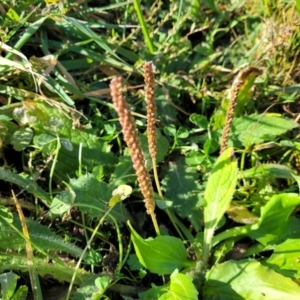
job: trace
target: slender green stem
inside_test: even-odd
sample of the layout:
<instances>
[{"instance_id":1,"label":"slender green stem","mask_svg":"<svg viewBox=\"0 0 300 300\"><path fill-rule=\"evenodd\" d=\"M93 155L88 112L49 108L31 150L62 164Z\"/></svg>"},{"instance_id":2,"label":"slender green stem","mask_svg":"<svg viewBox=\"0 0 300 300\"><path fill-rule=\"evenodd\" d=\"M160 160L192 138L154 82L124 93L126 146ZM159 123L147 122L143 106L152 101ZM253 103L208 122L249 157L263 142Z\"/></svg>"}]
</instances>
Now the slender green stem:
<instances>
[{"instance_id":1,"label":"slender green stem","mask_svg":"<svg viewBox=\"0 0 300 300\"><path fill-rule=\"evenodd\" d=\"M193 240L193 236L190 233L180 221L175 216L171 210L167 208L166 211L166 212L174 227L181 239L184 240L186 238L187 240L191 241ZM161 199L163 200L163 196L159 180L157 170L156 158L152 158L153 172L156 186L158 193ZM184 238L182 234L182 231L185 235L185 238Z\"/></svg>"},{"instance_id":2,"label":"slender green stem","mask_svg":"<svg viewBox=\"0 0 300 300\"><path fill-rule=\"evenodd\" d=\"M190 242L194 240L194 238L192 234L190 232L185 226L177 217L168 207L166 210L166 212L174 227L181 239L184 240L190 241ZM184 233L184 237L183 235Z\"/></svg>"},{"instance_id":3,"label":"slender green stem","mask_svg":"<svg viewBox=\"0 0 300 300\"><path fill-rule=\"evenodd\" d=\"M98 224L95 228L90 238L87 243L87 244L82 253L78 261L73 274L70 284L66 298L66 300L69 300L77 273L83 259L87 251L90 247L92 242L98 231L100 227L104 221L107 215L109 214L113 207L110 207L109 209L103 216L100 220Z\"/></svg>"},{"instance_id":4,"label":"slender green stem","mask_svg":"<svg viewBox=\"0 0 300 300\"><path fill-rule=\"evenodd\" d=\"M85 218L85 214L81 212L82 224L78 224L77 222L77 225L82 226L84 228L88 227L86 225ZM87 230L83 230L84 232L84 234L86 242L88 242L88 237ZM76 224L75 222L72 223Z\"/></svg>"},{"instance_id":5,"label":"slender green stem","mask_svg":"<svg viewBox=\"0 0 300 300\"><path fill-rule=\"evenodd\" d=\"M32 266L28 265L29 276L30 278L32 290L34 300L41 300L43 299L41 287L38 275L34 267L35 266Z\"/></svg>"},{"instance_id":6,"label":"slender green stem","mask_svg":"<svg viewBox=\"0 0 300 300\"><path fill-rule=\"evenodd\" d=\"M246 151L243 151L241 157L240 170L244 170L245 162Z\"/></svg>"},{"instance_id":7,"label":"slender green stem","mask_svg":"<svg viewBox=\"0 0 300 300\"><path fill-rule=\"evenodd\" d=\"M163 198L163 196L159 180L157 170L156 158L152 157L152 161L154 177L157 190L159 195L162 200ZM182 234L177 225L177 222L175 221L175 217L173 213L168 209L166 209L166 212L174 227L181 238L183 240L184 240L184 236L183 238ZM178 219L177 221L179 221Z\"/></svg>"},{"instance_id":8,"label":"slender green stem","mask_svg":"<svg viewBox=\"0 0 300 300\"><path fill-rule=\"evenodd\" d=\"M125 255L121 264L119 268L120 269L122 269L123 265L126 263L129 256L131 252L132 247L132 243L130 239L129 241Z\"/></svg>"},{"instance_id":9,"label":"slender green stem","mask_svg":"<svg viewBox=\"0 0 300 300\"><path fill-rule=\"evenodd\" d=\"M148 29L145 22L144 17L141 10L140 1L138 0L134 0L134 7L136 11L142 31L144 36L145 42L148 48L150 53L153 54L154 52L154 46L151 39L149 34Z\"/></svg>"},{"instance_id":10,"label":"slender green stem","mask_svg":"<svg viewBox=\"0 0 300 300\"><path fill-rule=\"evenodd\" d=\"M82 173L82 143L80 143L79 146L79 150L78 161L79 165L78 170L78 177L81 177Z\"/></svg>"},{"instance_id":11,"label":"slender green stem","mask_svg":"<svg viewBox=\"0 0 300 300\"><path fill-rule=\"evenodd\" d=\"M271 16L271 13L269 4L269 0L265 0L263 1L264 5L265 10L264 8L265 14L267 17Z\"/></svg>"},{"instance_id":12,"label":"slender green stem","mask_svg":"<svg viewBox=\"0 0 300 300\"><path fill-rule=\"evenodd\" d=\"M163 195L161 189L160 183L159 180L157 170L156 158L152 157L153 172L156 186L158 193L161 199L163 199Z\"/></svg>"},{"instance_id":13,"label":"slender green stem","mask_svg":"<svg viewBox=\"0 0 300 300\"><path fill-rule=\"evenodd\" d=\"M183 1L181 1L183 0L179 1L179 6L177 18L176 24L175 28L176 26L176 31L178 31L180 27L181 23L180 25L180 17L183 7Z\"/></svg>"},{"instance_id":14,"label":"slender green stem","mask_svg":"<svg viewBox=\"0 0 300 300\"><path fill-rule=\"evenodd\" d=\"M59 152L61 145L59 136L57 136L57 144L55 152L55 154L51 168L49 178L49 194L51 199L53 199L52 190L52 181L54 173L54 170L56 165Z\"/></svg>"},{"instance_id":15,"label":"slender green stem","mask_svg":"<svg viewBox=\"0 0 300 300\"><path fill-rule=\"evenodd\" d=\"M39 19L35 22L34 23L30 23L29 25L23 33L21 37L19 38L18 39L17 43L13 46L15 50L20 50L25 43L33 36L40 27L49 16L48 14L46 17L43 17ZM6 56L7 59L11 59L14 54L12 53L8 53ZM36 11L38 7L36 7L32 12L33 14L35 10ZM31 14L27 16L29 17Z\"/></svg>"},{"instance_id":16,"label":"slender green stem","mask_svg":"<svg viewBox=\"0 0 300 300\"><path fill-rule=\"evenodd\" d=\"M122 266L123 258L123 246L122 242L120 229L117 222L115 218L110 215L109 217L113 220L114 224L116 229L118 242L119 252L119 261L118 270L121 270Z\"/></svg>"},{"instance_id":17,"label":"slender green stem","mask_svg":"<svg viewBox=\"0 0 300 300\"><path fill-rule=\"evenodd\" d=\"M151 217L155 230L155 231L158 237L160 234L160 232L156 217L155 212L154 214L154 210L150 215L151 215Z\"/></svg>"}]
</instances>

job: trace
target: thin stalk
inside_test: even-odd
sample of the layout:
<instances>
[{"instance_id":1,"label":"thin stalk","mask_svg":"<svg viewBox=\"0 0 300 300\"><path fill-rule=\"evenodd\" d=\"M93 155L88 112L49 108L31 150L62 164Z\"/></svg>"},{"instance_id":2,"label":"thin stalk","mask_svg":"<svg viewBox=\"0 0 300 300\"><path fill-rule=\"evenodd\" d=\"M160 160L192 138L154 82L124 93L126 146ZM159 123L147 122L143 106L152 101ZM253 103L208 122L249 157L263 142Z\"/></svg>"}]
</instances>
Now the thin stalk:
<instances>
[{"instance_id":1,"label":"thin stalk","mask_svg":"<svg viewBox=\"0 0 300 300\"><path fill-rule=\"evenodd\" d=\"M54 173L54 170L57 162L59 151L61 147L60 139L58 135L57 138L57 144L55 152L55 154L51 168L49 178L49 185L48 183L49 189L49 194L51 199L53 199L52 188L52 181Z\"/></svg>"},{"instance_id":2,"label":"thin stalk","mask_svg":"<svg viewBox=\"0 0 300 300\"><path fill-rule=\"evenodd\" d=\"M154 178L157 190L160 197L163 201L163 196L158 175L157 170L157 164L156 160L157 150L156 127L156 113L155 90L155 82L154 78L153 65L151 61L145 63L144 66L145 93L145 98L147 106L147 128L148 146L150 155L152 159L152 162ZM184 240L184 238L177 224L182 225L180 222L175 222L175 216L170 209L166 209L166 212L174 227L178 233L180 237ZM182 232L186 233L189 231L183 226L181 226ZM185 236L188 238L188 235Z\"/></svg>"},{"instance_id":3,"label":"thin stalk","mask_svg":"<svg viewBox=\"0 0 300 300\"><path fill-rule=\"evenodd\" d=\"M157 191L161 199L163 199L163 196L159 180L157 171L156 158L152 158L153 172L154 177L155 181L155 186L156 184Z\"/></svg>"},{"instance_id":4,"label":"thin stalk","mask_svg":"<svg viewBox=\"0 0 300 300\"><path fill-rule=\"evenodd\" d=\"M117 269L120 270L121 270L122 266L123 258L123 246L121 238L121 234L120 229L117 222L115 218L110 215L109 217L113 220L114 224L116 229L118 242L119 252L119 264Z\"/></svg>"},{"instance_id":5,"label":"thin stalk","mask_svg":"<svg viewBox=\"0 0 300 300\"><path fill-rule=\"evenodd\" d=\"M80 143L79 146L78 162L79 166L78 167L78 177L81 177L82 173L82 143Z\"/></svg>"},{"instance_id":6,"label":"thin stalk","mask_svg":"<svg viewBox=\"0 0 300 300\"><path fill-rule=\"evenodd\" d=\"M152 223L153 223L156 234L158 236L160 235L160 231L157 221L156 216L153 210L151 213L150 211L151 220L152 218Z\"/></svg>"},{"instance_id":7,"label":"thin stalk","mask_svg":"<svg viewBox=\"0 0 300 300\"><path fill-rule=\"evenodd\" d=\"M131 252L132 247L132 243L130 239L129 241L125 255L122 262L121 263L119 269L123 269L122 268L127 261L128 258Z\"/></svg>"},{"instance_id":8,"label":"thin stalk","mask_svg":"<svg viewBox=\"0 0 300 300\"><path fill-rule=\"evenodd\" d=\"M103 216L95 228L90 238L87 242L87 244L82 253L76 265L75 270L72 277L69 287L68 292L66 298L66 300L69 300L71 295L72 290L76 277L78 270L85 255L87 251L91 246L92 242L98 231L100 227L104 221L107 216L110 212L112 210L113 206L108 209L108 210Z\"/></svg>"},{"instance_id":9,"label":"thin stalk","mask_svg":"<svg viewBox=\"0 0 300 300\"><path fill-rule=\"evenodd\" d=\"M244 170L245 163L246 151L243 151L241 157L240 170Z\"/></svg>"}]
</instances>

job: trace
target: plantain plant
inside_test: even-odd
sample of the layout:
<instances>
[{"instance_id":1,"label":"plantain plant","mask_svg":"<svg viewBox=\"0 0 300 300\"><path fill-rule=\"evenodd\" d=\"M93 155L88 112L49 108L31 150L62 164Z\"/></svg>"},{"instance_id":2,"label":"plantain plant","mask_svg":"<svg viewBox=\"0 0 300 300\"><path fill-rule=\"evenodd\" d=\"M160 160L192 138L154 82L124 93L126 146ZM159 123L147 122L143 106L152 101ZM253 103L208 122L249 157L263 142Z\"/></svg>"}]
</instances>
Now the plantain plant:
<instances>
[{"instance_id":1,"label":"plantain plant","mask_svg":"<svg viewBox=\"0 0 300 300\"><path fill-rule=\"evenodd\" d=\"M296 173L300 149L296 104L298 92L299 32L297 7L293 1L284 1L277 7L265 1L264 5L244 5L242 10L236 3L213 1L177 1L152 3L137 1L93 5L93 1L3 1L0 5L0 63L0 269L1 299L42 299L42 294L54 294L57 299L211 299L299 299L299 261L300 253L299 212L299 177ZM240 70L230 89L231 76ZM139 86L143 73L145 90ZM256 66L245 67L253 60Z\"/></svg>"},{"instance_id":2,"label":"plantain plant","mask_svg":"<svg viewBox=\"0 0 300 300\"><path fill-rule=\"evenodd\" d=\"M250 224L233 228L215 233L222 225L222 220L233 199L239 177L238 165L232 147L227 148L229 133L239 92L247 77L254 72L259 75L258 70L252 66L239 73L233 84L233 90L221 141L221 155L217 160L209 176L204 195L204 231L197 233L194 237L189 234L185 235L186 241L192 245L195 255L194 261L189 259L184 241L173 236L165 235L154 238L143 239L134 229L130 223L131 237L137 257L141 265L153 273L160 275L170 275L170 280L162 286L156 286L138 295L142 299L198 299L199 295L202 299L249 299L278 299L282 297L296 300L300 294L300 289L297 283L293 282L291 276L286 276L288 272L293 273L294 266L289 266L276 256L276 248L281 249L285 247L284 239L292 238L293 234L291 230L300 224L296 218L291 222L290 214L300 203L300 197L294 193L286 193L274 195L261 210L260 216ZM129 130L134 124L132 117L126 117L121 114L128 113L129 109L122 96L121 78L112 81L111 87L113 100L116 106L116 98L122 99L123 104L117 107L126 141L135 140L134 144L127 143L128 147L134 149L139 143L134 131ZM229 249L240 240L246 237L252 239L254 245L238 255L239 260L230 260ZM263 251L274 249L274 254L267 260L261 261L251 258ZM153 122L154 108L150 105L147 115L149 123ZM156 144L153 140L153 130L148 130L149 146ZM285 251L284 255L290 259L296 255ZM131 151L131 155L134 165L137 156ZM131 125L124 123L124 119L129 120ZM249 282L246 286L242 282ZM153 85L150 90L155 90ZM141 176L137 172L137 177ZM157 226L156 221L153 226Z\"/></svg>"}]
</instances>

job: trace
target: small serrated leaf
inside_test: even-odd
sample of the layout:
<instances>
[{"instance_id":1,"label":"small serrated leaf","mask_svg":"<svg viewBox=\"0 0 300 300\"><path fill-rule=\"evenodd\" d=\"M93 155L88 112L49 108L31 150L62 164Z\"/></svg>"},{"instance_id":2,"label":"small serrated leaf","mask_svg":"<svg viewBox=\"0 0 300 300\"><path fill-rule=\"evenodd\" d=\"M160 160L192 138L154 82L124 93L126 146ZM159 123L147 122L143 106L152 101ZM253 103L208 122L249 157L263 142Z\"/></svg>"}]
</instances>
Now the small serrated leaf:
<instances>
[{"instance_id":1,"label":"small serrated leaf","mask_svg":"<svg viewBox=\"0 0 300 300\"><path fill-rule=\"evenodd\" d=\"M208 125L208 122L206 117L205 116L194 113L189 117L190 121L200 128L204 130L207 129Z\"/></svg>"},{"instance_id":2,"label":"small serrated leaf","mask_svg":"<svg viewBox=\"0 0 300 300\"><path fill-rule=\"evenodd\" d=\"M72 113L54 106L51 106L44 102L40 101L35 101L27 100L23 102L22 112L29 118L34 118L34 122L30 122L30 126L34 129L36 134L44 137L45 134L49 136L44 140L35 140L36 143L48 143L41 149L44 151L48 151L52 149L54 145L56 146L59 139L61 146L55 166L55 175L62 180L68 180L69 176L74 176L79 167L79 154L82 153L80 158L82 165L82 167L91 172L95 165L107 165L115 163L116 159L110 149L109 143L101 141L96 135L74 128L73 120L70 116ZM56 138L55 143L50 137L51 135ZM48 167L52 167L52 163L50 163Z\"/></svg>"},{"instance_id":3,"label":"small serrated leaf","mask_svg":"<svg viewBox=\"0 0 300 300\"><path fill-rule=\"evenodd\" d=\"M35 135L33 141L34 145L43 152L46 153L50 153L54 151L56 149L57 145L57 137L56 137L51 134L48 134L44 133L46 134Z\"/></svg>"},{"instance_id":4,"label":"small serrated leaf","mask_svg":"<svg viewBox=\"0 0 300 300\"><path fill-rule=\"evenodd\" d=\"M13 216L11 211L9 211L9 209L3 206L0 206L0 218L4 220L8 223L13 223Z\"/></svg>"}]
</instances>

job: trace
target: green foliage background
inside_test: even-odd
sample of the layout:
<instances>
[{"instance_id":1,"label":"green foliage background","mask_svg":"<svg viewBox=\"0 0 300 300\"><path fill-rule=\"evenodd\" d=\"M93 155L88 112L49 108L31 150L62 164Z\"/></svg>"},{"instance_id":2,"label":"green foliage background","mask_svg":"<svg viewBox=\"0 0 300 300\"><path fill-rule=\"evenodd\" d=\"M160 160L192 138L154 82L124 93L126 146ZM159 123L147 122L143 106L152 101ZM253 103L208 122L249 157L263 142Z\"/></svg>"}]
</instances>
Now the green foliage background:
<instances>
[{"instance_id":1,"label":"green foliage background","mask_svg":"<svg viewBox=\"0 0 300 300\"><path fill-rule=\"evenodd\" d=\"M164 1L130 1L5 0L0 3L0 238L0 285L3 299L38 299L31 277L39 275L43 297L47 299L47 291L56 288L53 293L64 299L135 299L178 299L179 295L188 299L294 299L300 298L299 277L299 175L299 146L298 117L300 45L299 1L264 0L247 1L196 0ZM156 215L163 235L156 237L145 209L128 150L122 139L121 127L111 101L109 82L115 76L123 76L124 94L134 116L148 170L152 174L152 162L147 148L146 111L144 96L143 63L152 60L155 71L155 96L157 108L158 177L164 194L163 200L156 194ZM259 77L249 77L241 88L230 135L229 150L219 158L219 146L226 115L232 82L238 72L249 66L255 66L263 72ZM10 190L15 192L26 219L30 240L26 236ZM130 185L134 192L125 196L112 194L121 185ZM32 245L34 258L30 260L26 242ZM166 279L160 275L171 275Z\"/></svg>"}]
</instances>

